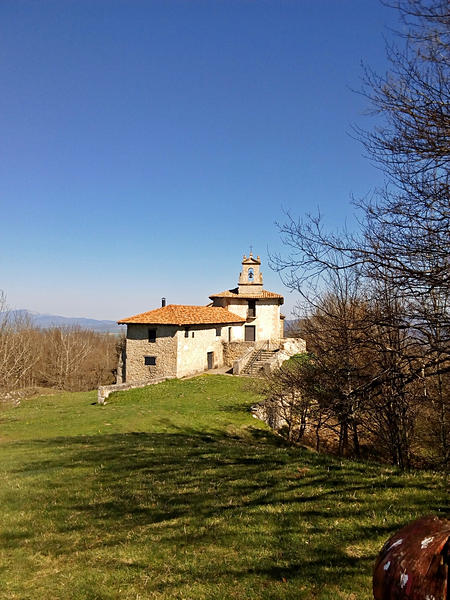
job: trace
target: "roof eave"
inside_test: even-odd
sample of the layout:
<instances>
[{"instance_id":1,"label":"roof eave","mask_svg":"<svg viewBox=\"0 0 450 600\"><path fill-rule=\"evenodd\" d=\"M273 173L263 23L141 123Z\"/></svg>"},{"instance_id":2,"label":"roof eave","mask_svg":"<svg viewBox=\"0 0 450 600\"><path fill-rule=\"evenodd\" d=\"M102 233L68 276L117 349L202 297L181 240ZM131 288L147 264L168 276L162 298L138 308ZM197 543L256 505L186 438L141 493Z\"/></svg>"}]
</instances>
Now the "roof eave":
<instances>
[{"instance_id":1,"label":"roof eave","mask_svg":"<svg viewBox=\"0 0 450 600\"><path fill-rule=\"evenodd\" d=\"M188 326L213 325L224 325L243 324L247 320L243 319L241 320L237 320L221 322L200 323L196 322L169 323L151 322L125 321L118 321L117 323L120 325L144 325L161 326L163 325L179 327Z\"/></svg>"}]
</instances>

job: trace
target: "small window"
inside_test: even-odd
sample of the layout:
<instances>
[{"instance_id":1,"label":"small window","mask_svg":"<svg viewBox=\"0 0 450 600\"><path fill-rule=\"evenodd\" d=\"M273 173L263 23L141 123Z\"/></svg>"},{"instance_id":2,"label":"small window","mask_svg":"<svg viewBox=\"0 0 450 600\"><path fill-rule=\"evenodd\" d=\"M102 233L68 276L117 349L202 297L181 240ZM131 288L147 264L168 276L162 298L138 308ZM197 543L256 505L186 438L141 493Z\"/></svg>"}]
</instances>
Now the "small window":
<instances>
[{"instance_id":1,"label":"small window","mask_svg":"<svg viewBox=\"0 0 450 600\"><path fill-rule=\"evenodd\" d=\"M217 327L219 328L216 328L216 336L221 336L221 327Z\"/></svg>"},{"instance_id":2,"label":"small window","mask_svg":"<svg viewBox=\"0 0 450 600\"><path fill-rule=\"evenodd\" d=\"M248 317L255 317L256 315L256 301L254 300L249 300L248 303Z\"/></svg>"},{"instance_id":3,"label":"small window","mask_svg":"<svg viewBox=\"0 0 450 600\"><path fill-rule=\"evenodd\" d=\"M185 335L184 333L185 338L188 338L189 336L189 329L186 328L185 331Z\"/></svg>"},{"instance_id":4,"label":"small window","mask_svg":"<svg viewBox=\"0 0 450 600\"><path fill-rule=\"evenodd\" d=\"M144 364L150 366L156 366L156 357L154 356L145 356L144 359Z\"/></svg>"},{"instance_id":5,"label":"small window","mask_svg":"<svg viewBox=\"0 0 450 600\"><path fill-rule=\"evenodd\" d=\"M148 339L149 343L153 343L156 342L156 329L149 329L148 332Z\"/></svg>"},{"instance_id":6,"label":"small window","mask_svg":"<svg viewBox=\"0 0 450 600\"><path fill-rule=\"evenodd\" d=\"M192 330L192 338L194 338L195 334L194 330L193 332Z\"/></svg>"}]
</instances>

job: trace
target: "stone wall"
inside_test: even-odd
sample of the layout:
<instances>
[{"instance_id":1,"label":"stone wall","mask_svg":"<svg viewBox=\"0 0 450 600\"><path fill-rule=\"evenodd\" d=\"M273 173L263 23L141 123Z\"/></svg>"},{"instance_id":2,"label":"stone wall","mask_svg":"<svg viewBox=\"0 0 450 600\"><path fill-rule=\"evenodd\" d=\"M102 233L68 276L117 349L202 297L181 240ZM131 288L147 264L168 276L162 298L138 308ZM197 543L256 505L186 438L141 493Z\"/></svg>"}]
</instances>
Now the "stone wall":
<instances>
[{"instance_id":1,"label":"stone wall","mask_svg":"<svg viewBox=\"0 0 450 600\"><path fill-rule=\"evenodd\" d=\"M254 344L250 343L246 353L244 353L237 359L233 362L233 374L238 375L242 373L251 357L252 353L258 350L265 350L272 351L274 355L265 358L265 362L262 366L263 372L269 376L271 372L278 368L287 360L294 355L302 353L306 351L306 344L305 340L298 338L285 338L280 340L261 341Z\"/></svg>"},{"instance_id":2,"label":"stone wall","mask_svg":"<svg viewBox=\"0 0 450 600\"><path fill-rule=\"evenodd\" d=\"M287 425L287 422L284 415L283 399L273 399L267 398L267 399L251 407L251 412L254 417L266 423L270 427L275 430L278 430Z\"/></svg>"},{"instance_id":3,"label":"stone wall","mask_svg":"<svg viewBox=\"0 0 450 600\"><path fill-rule=\"evenodd\" d=\"M281 367L283 363L294 355L306 352L306 341L300 338L285 338L279 341L279 350L274 355L273 359L264 366L264 372L268 375L277 368Z\"/></svg>"},{"instance_id":4,"label":"stone wall","mask_svg":"<svg viewBox=\"0 0 450 600\"><path fill-rule=\"evenodd\" d=\"M126 352L126 383L149 381L159 377L177 377L177 340L176 336L177 328L174 326L165 325L151 326L139 324L128 324L127 329ZM156 357L156 365L145 365L145 356ZM149 329L156 329L156 340L150 343L148 333Z\"/></svg>"},{"instance_id":5,"label":"stone wall","mask_svg":"<svg viewBox=\"0 0 450 600\"><path fill-rule=\"evenodd\" d=\"M285 338L280 341L280 357L283 357L283 353L285 356L284 361L292 356L306 352L306 341L301 338Z\"/></svg>"},{"instance_id":6,"label":"stone wall","mask_svg":"<svg viewBox=\"0 0 450 600\"><path fill-rule=\"evenodd\" d=\"M177 345L177 371L176 376L181 377L198 373L203 372L208 369L207 352L213 352L213 368L217 368L223 366L223 348L222 339L228 337L228 326L203 325L192 325L187 330L188 336L186 337L185 330L181 329L176 333ZM216 328L220 329L220 335L217 335Z\"/></svg>"},{"instance_id":7,"label":"stone wall","mask_svg":"<svg viewBox=\"0 0 450 600\"><path fill-rule=\"evenodd\" d=\"M105 404L106 400L109 396L111 394L115 392L145 387L163 382L170 378L156 378L155 380L149 381L129 383L122 383L110 385L102 386L98 387L98 398L97 400L98 404Z\"/></svg>"},{"instance_id":8,"label":"stone wall","mask_svg":"<svg viewBox=\"0 0 450 600\"><path fill-rule=\"evenodd\" d=\"M224 365L232 367L235 360L237 360L243 356L249 349L254 347L254 343L252 342L236 341L238 342L223 342L223 357Z\"/></svg>"}]
</instances>

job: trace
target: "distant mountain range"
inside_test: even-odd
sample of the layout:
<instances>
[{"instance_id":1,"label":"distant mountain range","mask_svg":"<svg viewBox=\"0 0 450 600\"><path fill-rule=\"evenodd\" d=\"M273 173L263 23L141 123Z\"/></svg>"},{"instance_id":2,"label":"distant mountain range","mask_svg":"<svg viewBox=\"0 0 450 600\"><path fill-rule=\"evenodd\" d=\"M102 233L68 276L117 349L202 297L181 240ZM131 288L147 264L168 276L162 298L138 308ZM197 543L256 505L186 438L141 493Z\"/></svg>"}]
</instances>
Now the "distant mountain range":
<instances>
[{"instance_id":1,"label":"distant mountain range","mask_svg":"<svg viewBox=\"0 0 450 600\"><path fill-rule=\"evenodd\" d=\"M91 318L66 317L57 315L43 314L25 309L19 309L10 312L19 317L24 317L29 318L32 324L36 327L41 328L77 326L81 328L104 333L118 333L123 331L123 327L118 326L115 321L90 319Z\"/></svg>"},{"instance_id":2,"label":"distant mountain range","mask_svg":"<svg viewBox=\"0 0 450 600\"><path fill-rule=\"evenodd\" d=\"M123 332L125 328L118 325L115 321L105 320L100 320L78 317L66 317L57 315L43 314L25 309L17 309L10 312L20 317L28 318L35 327L44 329L54 327L64 327L77 326L81 328L104 333L118 333ZM285 330L289 330L289 328L295 325L298 319L285 319ZM0 313L0 317L5 313Z\"/></svg>"}]
</instances>

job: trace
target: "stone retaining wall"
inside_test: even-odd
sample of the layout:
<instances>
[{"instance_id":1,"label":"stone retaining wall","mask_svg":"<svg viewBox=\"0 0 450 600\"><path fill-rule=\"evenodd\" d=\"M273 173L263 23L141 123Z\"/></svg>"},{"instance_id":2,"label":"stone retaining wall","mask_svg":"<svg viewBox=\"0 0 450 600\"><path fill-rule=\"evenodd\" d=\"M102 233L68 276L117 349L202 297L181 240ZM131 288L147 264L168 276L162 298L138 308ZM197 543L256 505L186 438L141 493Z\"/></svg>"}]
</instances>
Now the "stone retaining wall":
<instances>
[{"instance_id":1,"label":"stone retaining wall","mask_svg":"<svg viewBox=\"0 0 450 600\"><path fill-rule=\"evenodd\" d=\"M264 422L276 431L287 425L287 421L285 416L288 406L289 405L284 403L283 399L275 399L269 398L251 407L251 412L254 418L256 418Z\"/></svg>"},{"instance_id":2,"label":"stone retaining wall","mask_svg":"<svg viewBox=\"0 0 450 600\"><path fill-rule=\"evenodd\" d=\"M223 342L223 355L224 365L231 367L233 366L234 361L240 359L243 355L247 353L249 349L253 349L256 343L252 342L237 341L233 342Z\"/></svg>"},{"instance_id":3,"label":"stone retaining wall","mask_svg":"<svg viewBox=\"0 0 450 600\"><path fill-rule=\"evenodd\" d=\"M103 405L109 396L109 395L115 392L128 390L138 388L142 388L150 385L154 385L165 381L169 379L173 379L173 377L161 377L149 381L145 381L129 383L124 383L102 386L98 387L98 396L97 403Z\"/></svg>"}]
</instances>

